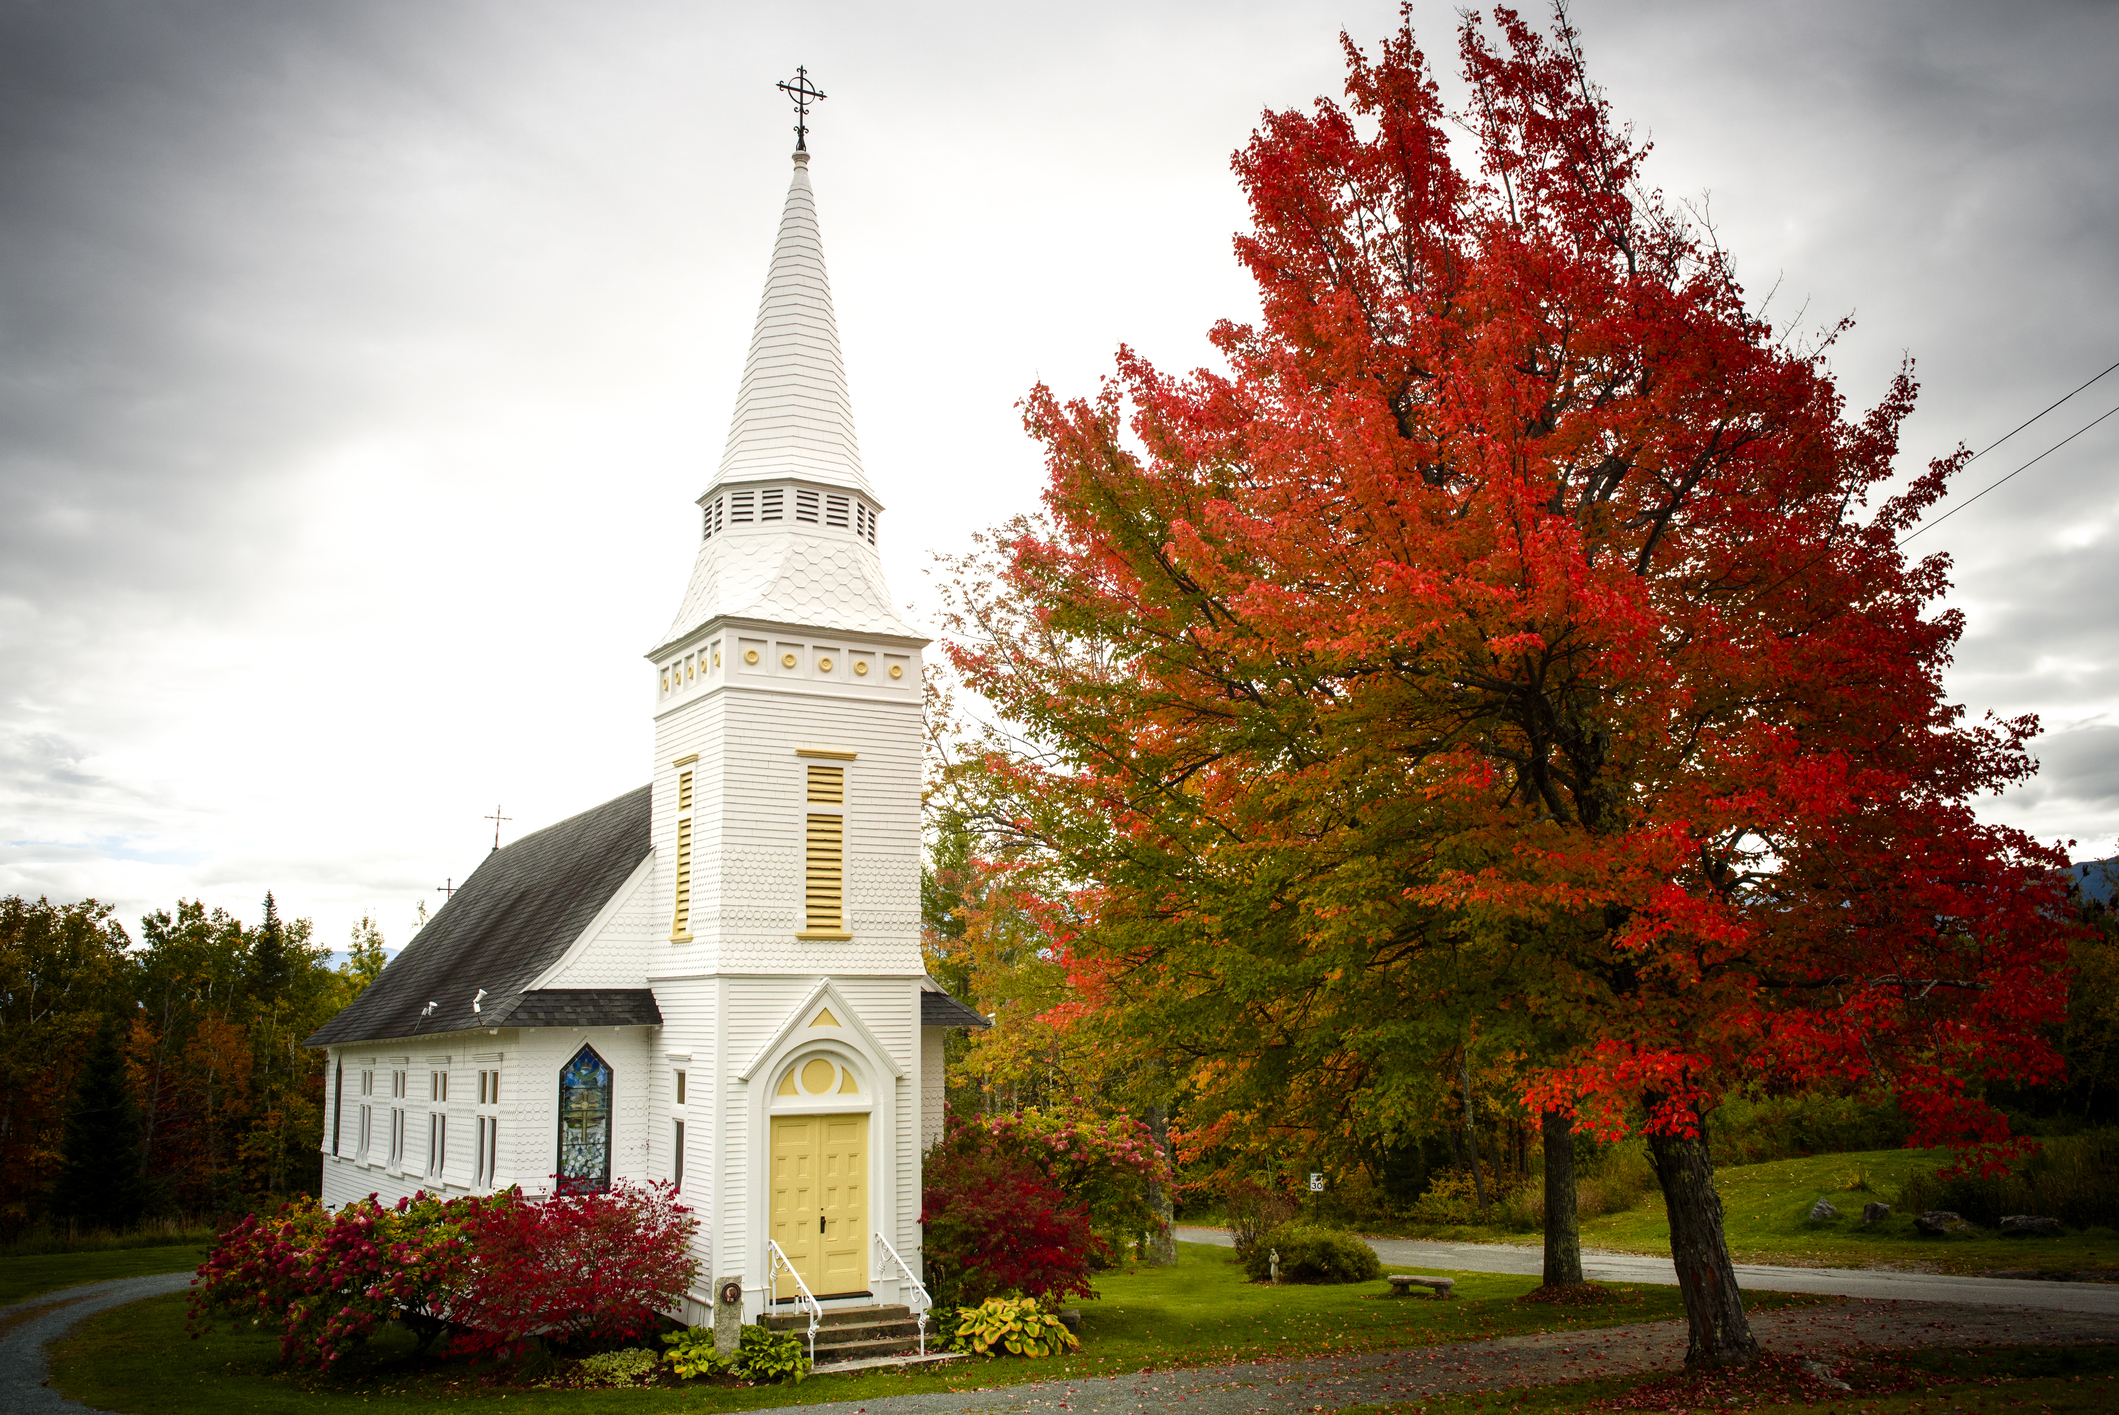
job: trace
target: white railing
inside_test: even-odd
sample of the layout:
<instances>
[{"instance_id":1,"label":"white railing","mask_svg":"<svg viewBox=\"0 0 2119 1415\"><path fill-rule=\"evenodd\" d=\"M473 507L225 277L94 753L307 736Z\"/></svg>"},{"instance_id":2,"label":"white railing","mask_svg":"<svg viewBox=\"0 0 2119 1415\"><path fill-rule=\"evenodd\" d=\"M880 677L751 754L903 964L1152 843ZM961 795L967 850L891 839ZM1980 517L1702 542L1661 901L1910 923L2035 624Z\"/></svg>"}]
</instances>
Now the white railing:
<instances>
[{"instance_id":1,"label":"white railing","mask_svg":"<svg viewBox=\"0 0 2119 1415\"><path fill-rule=\"evenodd\" d=\"M815 1340L821 1321L823 1310L777 1242L767 1239L767 1266L765 1288L768 1306L778 1305L777 1273L783 1267L795 1284L798 1305L807 1308L810 1317L808 1335L810 1360L814 1363Z\"/></svg>"},{"instance_id":2,"label":"white railing","mask_svg":"<svg viewBox=\"0 0 2119 1415\"><path fill-rule=\"evenodd\" d=\"M911 1295L916 1296L919 1304L916 1313L919 1329L919 1353L924 1358L924 1329L932 1303L931 1297L924 1285L908 1266L881 1232L876 1231L874 1238L901 1274L904 1282L910 1284Z\"/></svg>"}]
</instances>

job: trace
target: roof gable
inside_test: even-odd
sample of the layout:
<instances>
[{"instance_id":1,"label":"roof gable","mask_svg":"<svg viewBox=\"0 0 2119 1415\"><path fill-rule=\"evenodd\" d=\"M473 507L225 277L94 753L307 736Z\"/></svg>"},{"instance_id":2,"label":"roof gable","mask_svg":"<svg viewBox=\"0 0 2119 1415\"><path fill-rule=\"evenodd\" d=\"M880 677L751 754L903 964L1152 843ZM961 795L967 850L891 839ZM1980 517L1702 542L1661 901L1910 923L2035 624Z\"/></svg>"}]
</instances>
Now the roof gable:
<instances>
[{"instance_id":1,"label":"roof gable","mask_svg":"<svg viewBox=\"0 0 2119 1415\"><path fill-rule=\"evenodd\" d=\"M527 987L564 955L630 878L650 849L650 788L646 786L532 834L489 855L367 989L304 1043L314 1047L524 1023L509 1022Z\"/></svg>"}]
</instances>

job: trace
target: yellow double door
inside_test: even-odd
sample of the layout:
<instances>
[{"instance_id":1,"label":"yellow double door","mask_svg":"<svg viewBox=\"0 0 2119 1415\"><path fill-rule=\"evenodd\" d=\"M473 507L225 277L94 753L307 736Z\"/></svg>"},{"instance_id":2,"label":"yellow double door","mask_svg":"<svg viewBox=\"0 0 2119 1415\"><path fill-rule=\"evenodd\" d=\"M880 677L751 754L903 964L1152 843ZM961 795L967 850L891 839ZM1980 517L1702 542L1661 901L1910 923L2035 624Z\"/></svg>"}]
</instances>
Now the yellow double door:
<instances>
[{"instance_id":1,"label":"yellow double door","mask_svg":"<svg viewBox=\"0 0 2119 1415\"><path fill-rule=\"evenodd\" d=\"M863 1292L867 1287L868 1216L866 1211L868 1115L777 1116L771 1119L770 1233L813 1295L820 1297ZM776 1277L774 1297L781 1300L795 1296L795 1285L783 1271Z\"/></svg>"}]
</instances>

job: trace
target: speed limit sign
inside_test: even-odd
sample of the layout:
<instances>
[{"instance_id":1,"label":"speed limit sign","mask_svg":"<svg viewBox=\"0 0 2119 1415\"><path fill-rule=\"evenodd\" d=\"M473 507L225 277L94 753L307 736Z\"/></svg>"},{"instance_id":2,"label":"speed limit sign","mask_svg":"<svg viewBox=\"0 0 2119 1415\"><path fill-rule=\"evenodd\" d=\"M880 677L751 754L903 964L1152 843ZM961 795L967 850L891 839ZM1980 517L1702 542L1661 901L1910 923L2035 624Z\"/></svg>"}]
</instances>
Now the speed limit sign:
<instances>
[{"instance_id":1,"label":"speed limit sign","mask_svg":"<svg viewBox=\"0 0 2119 1415\"><path fill-rule=\"evenodd\" d=\"M1324 1188L1324 1175L1320 1172L1311 1172L1308 1177L1308 1186L1310 1193L1322 1192Z\"/></svg>"}]
</instances>

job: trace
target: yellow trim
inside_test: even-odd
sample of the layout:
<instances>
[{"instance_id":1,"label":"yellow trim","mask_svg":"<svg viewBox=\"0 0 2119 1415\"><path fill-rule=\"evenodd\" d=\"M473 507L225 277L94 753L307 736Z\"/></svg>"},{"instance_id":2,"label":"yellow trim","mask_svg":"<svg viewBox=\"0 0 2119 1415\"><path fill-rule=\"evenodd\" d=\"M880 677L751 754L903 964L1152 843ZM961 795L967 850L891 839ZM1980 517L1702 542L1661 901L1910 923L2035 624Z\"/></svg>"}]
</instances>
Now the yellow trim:
<instances>
[{"instance_id":1,"label":"yellow trim","mask_svg":"<svg viewBox=\"0 0 2119 1415\"><path fill-rule=\"evenodd\" d=\"M675 759L672 763L672 767L680 767L694 763L698 760L698 753L694 753Z\"/></svg>"},{"instance_id":2,"label":"yellow trim","mask_svg":"<svg viewBox=\"0 0 2119 1415\"><path fill-rule=\"evenodd\" d=\"M681 817L677 823L675 858L675 904L671 935L672 941L681 941L690 939L690 893L693 839L693 823L691 817Z\"/></svg>"},{"instance_id":3,"label":"yellow trim","mask_svg":"<svg viewBox=\"0 0 2119 1415\"><path fill-rule=\"evenodd\" d=\"M812 814L807 817L805 836L804 905L805 923L813 933L843 933L845 922L844 868L845 820L842 814Z\"/></svg>"},{"instance_id":4,"label":"yellow trim","mask_svg":"<svg viewBox=\"0 0 2119 1415\"><path fill-rule=\"evenodd\" d=\"M796 939L803 941L843 941L850 940L855 936L849 932L813 931L800 931L795 934Z\"/></svg>"},{"instance_id":5,"label":"yellow trim","mask_svg":"<svg viewBox=\"0 0 2119 1415\"><path fill-rule=\"evenodd\" d=\"M857 759L857 752L817 748L796 748L795 755L799 758L812 758L849 761Z\"/></svg>"}]
</instances>

